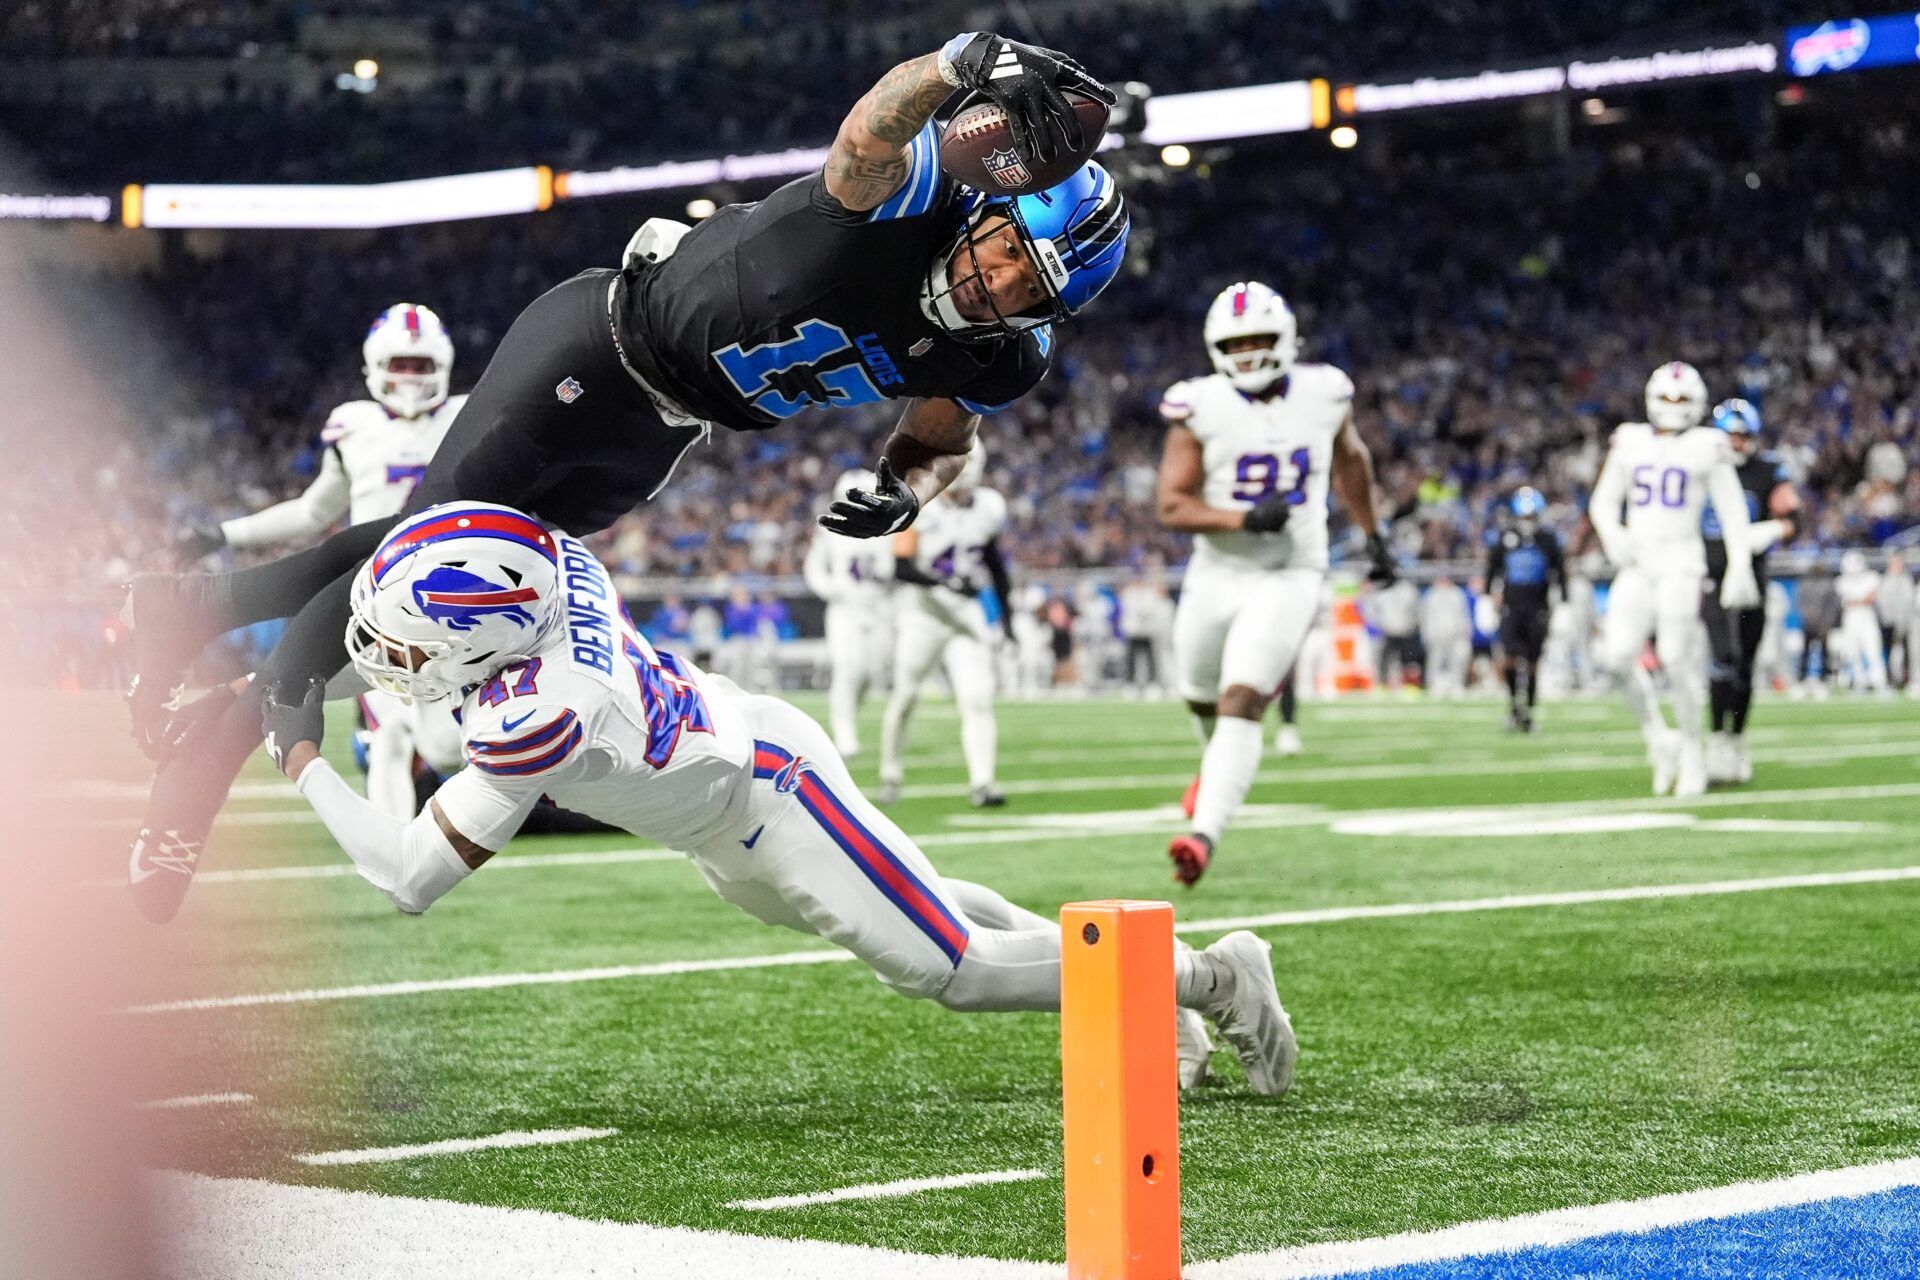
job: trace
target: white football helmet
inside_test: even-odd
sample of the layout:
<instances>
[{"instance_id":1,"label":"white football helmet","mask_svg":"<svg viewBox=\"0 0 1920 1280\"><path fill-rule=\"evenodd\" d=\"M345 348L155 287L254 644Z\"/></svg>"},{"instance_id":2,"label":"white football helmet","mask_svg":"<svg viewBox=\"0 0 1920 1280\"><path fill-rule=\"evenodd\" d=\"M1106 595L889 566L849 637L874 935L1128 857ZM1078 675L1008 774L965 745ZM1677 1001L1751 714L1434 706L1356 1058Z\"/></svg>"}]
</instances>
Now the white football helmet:
<instances>
[{"instance_id":1,"label":"white football helmet","mask_svg":"<svg viewBox=\"0 0 1920 1280\"><path fill-rule=\"evenodd\" d=\"M1840 563L1841 573L1847 575L1855 575L1864 574L1868 569L1868 562L1864 553L1856 549L1852 549L1843 553Z\"/></svg>"},{"instance_id":2,"label":"white football helmet","mask_svg":"<svg viewBox=\"0 0 1920 1280\"><path fill-rule=\"evenodd\" d=\"M454 346L444 324L430 308L399 302L377 316L363 344L363 371L370 394L397 417L416 418L433 410L448 398ZM404 362L399 370L392 367L396 359Z\"/></svg>"},{"instance_id":3,"label":"white football helmet","mask_svg":"<svg viewBox=\"0 0 1920 1280\"><path fill-rule=\"evenodd\" d=\"M1645 391L1647 421L1660 432L1678 432L1697 426L1704 420L1708 405L1708 392L1700 374L1691 364L1675 361L1660 366L1649 379Z\"/></svg>"},{"instance_id":4,"label":"white football helmet","mask_svg":"<svg viewBox=\"0 0 1920 1280\"><path fill-rule=\"evenodd\" d=\"M1291 368L1298 356L1297 321L1284 300L1268 286L1257 282L1240 282L1226 288L1209 306L1202 332L1214 368L1241 390L1252 394L1264 391ZM1271 338L1269 344L1233 353L1223 350L1223 343L1247 337Z\"/></svg>"},{"instance_id":5,"label":"white football helmet","mask_svg":"<svg viewBox=\"0 0 1920 1280\"><path fill-rule=\"evenodd\" d=\"M969 492L985 481L986 452L983 440L976 435L963 468L950 484L947 491L957 493Z\"/></svg>"},{"instance_id":6,"label":"white football helmet","mask_svg":"<svg viewBox=\"0 0 1920 1280\"><path fill-rule=\"evenodd\" d=\"M439 699L485 680L503 667L529 656L565 617L554 535L536 519L510 508L475 502L439 504L403 521L390 532L354 579L346 644L355 669L372 685L409 701Z\"/></svg>"}]
</instances>

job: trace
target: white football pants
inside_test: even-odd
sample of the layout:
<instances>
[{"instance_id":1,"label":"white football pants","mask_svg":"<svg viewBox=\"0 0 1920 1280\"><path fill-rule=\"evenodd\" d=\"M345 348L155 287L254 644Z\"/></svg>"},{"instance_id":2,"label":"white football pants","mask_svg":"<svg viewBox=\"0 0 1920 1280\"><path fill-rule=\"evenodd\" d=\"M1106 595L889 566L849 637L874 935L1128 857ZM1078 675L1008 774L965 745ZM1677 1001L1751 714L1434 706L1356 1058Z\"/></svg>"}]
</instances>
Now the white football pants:
<instances>
[{"instance_id":1,"label":"white football pants","mask_svg":"<svg viewBox=\"0 0 1920 1280\"><path fill-rule=\"evenodd\" d=\"M855 604L829 604L825 613L825 635L829 658L829 719L836 747L847 756L859 752L858 709L864 693L879 682L881 663L884 659L887 622L883 609Z\"/></svg>"},{"instance_id":2,"label":"white football pants","mask_svg":"<svg viewBox=\"0 0 1920 1280\"><path fill-rule=\"evenodd\" d=\"M1688 740L1701 738L1708 680L1705 633L1700 614L1703 573L1686 562L1663 574L1637 567L1622 570L1611 585L1603 631L1602 660L1621 679L1625 700L1640 722L1643 733L1651 745L1666 728L1650 677L1639 661L1647 642L1651 638L1670 685L1678 731Z\"/></svg>"},{"instance_id":3,"label":"white football pants","mask_svg":"<svg viewBox=\"0 0 1920 1280\"><path fill-rule=\"evenodd\" d=\"M458 704L454 699L409 704L382 690L370 690L359 697L368 728L368 769L366 789L367 798L383 812L404 819L416 814L413 763L416 753L445 777L464 767L463 734L452 714Z\"/></svg>"},{"instance_id":4,"label":"white football pants","mask_svg":"<svg viewBox=\"0 0 1920 1280\"><path fill-rule=\"evenodd\" d=\"M1888 688L1888 674L1877 612L1873 606L1856 606L1844 608L1841 627L1842 640L1855 690L1878 691Z\"/></svg>"},{"instance_id":5,"label":"white football pants","mask_svg":"<svg viewBox=\"0 0 1920 1280\"><path fill-rule=\"evenodd\" d=\"M1189 569L1176 609L1173 637L1180 696L1191 702L1214 702L1229 686L1243 685L1271 697L1292 667L1318 610L1323 571L1315 569L1256 570L1205 565Z\"/></svg>"},{"instance_id":6,"label":"white football pants","mask_svg":"<svg viewBox=\"0 0 1920 1280\"><path fill-rule=\"evenodd\" d=\"M924 608L908 601L896 616L893 689L883 718L880 775L885 782L899 783L904 777L904 755L909 739L909 724L922 684L939 665L943 665L961 720L962 747L972 788L991 785L996 773L997 727L994 712L995 677L986 621L978 602L940 588L908 587L913 591L940 593L932 607Z\"/></svg>"}]
</instances>

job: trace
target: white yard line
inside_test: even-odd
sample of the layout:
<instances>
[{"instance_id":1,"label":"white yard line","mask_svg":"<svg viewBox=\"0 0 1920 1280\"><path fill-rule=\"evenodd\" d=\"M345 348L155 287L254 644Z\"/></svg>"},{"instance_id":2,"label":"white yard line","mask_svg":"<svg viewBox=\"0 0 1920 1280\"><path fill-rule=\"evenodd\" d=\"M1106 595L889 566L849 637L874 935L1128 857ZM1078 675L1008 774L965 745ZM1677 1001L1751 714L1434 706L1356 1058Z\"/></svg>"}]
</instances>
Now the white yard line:
<instances>
[{"instance_id":1,"label":"white yard line","mask_svg":"<svg viewBox=\"0 0 1920 1280\"><path fill-rule=\"evenodd\" d=\"M1188 1280L1299 1280L1565 1244L1617 1233L1643 1233L1667 1227L1837 1199L1857 1197L1920 1184L1920 1158L1731 1185L1632 1201L1623 1201L1468 1223L1427 1232L1413 1232L1375 1239L1293 1247L1198 1264L1186 1268Z\"/></svg>"},{"instance_id":2,"label":"white yard line","mask_svg":"<svg viewBox=\"0 0 1920 1280\"><path fill-rule=\"evenodd\" d=\"M294 1155L293 1160L309 1166L333 1166L391 1162L421 1157L464 1154L480 1151L564 1144L613 1136L619 1132L613 1128L573 1128L508 1132L475 1138L451 1139L419 1144L352 1150L342 1150Z\"/></svg>"},{"instance_id":3,"label":"white yard line","mask_svg":"<svg viewBox=\"0 0 1920 1280\"><path fill-rule=\"evenodd\" d=\"M1063 1267L1039 1263L929 1255L855 1245L581 1219L556 1213L179 1173L153 1174L155 1221L167 1223L173 1237L163 1273L171 1280L396 1280L525 1280L526 1276L696 1280L902 1280L1060 1280Z\"/></svg>"},{"instance_id":4,"label":"white yard line","mask_svg":"<svg viewBox=\"0 0 1920 1280\"><path fill-rule=\"evenodd\" d=\"M826 1191L728 1202L727 1208L760 1211L786 1209L846 1201L897 1197L931 1191L1036 1180L1051 1176L1045 1170L1026 1169L907 1179L882 1183L847 1186Z\"/></svg>"},{"instance_id":5,"label":"white yard line","mask_svg":"<svg viewBox=\"0 0 1920 1280\"><path fill-rule=\"evenodd\" d=\"M666 849L635 848L597 851L581 851L546 854L503 855L489 862L489 870L532 870L560 867L615 865L686 860L682 854ZM196 884L231 883L346 877L358 876L355 865L342 862L201 872L196 878Z\"/></svg>"},{"instance_id":6,"label":"white yard line","mask_svg":"<svg viewBox=\"0 0 1920 1280\"><path fill-rule=\"evenodd\" d=\"M255 1101L253 1094L241 1092L219 1092L146 1101L136 1104L136 1109L146 1111L156 1111L190 1109L212 1106L246 1104Z\"/></svg>"},{"instance_id":7,"label":"white yard line","mask_svg":"<svg viewBox=\"0 0 1920 1280\"><path fill-rule=\"evenodd\" d=\"M1174 926L1177 933L1207 933L1246 928L1286 927L1346 921L1721 895L1755 892L1920 880L1920 865L1700 883L1623 887L1456 900L1342 907L1185 921ZM570 970L496 974L174 1000L131 1006L125 1013L152 1014L535 985L561 984L852 961L852 953L835 950L805 950L753 956Z\"/></svg>"}]
</instances>

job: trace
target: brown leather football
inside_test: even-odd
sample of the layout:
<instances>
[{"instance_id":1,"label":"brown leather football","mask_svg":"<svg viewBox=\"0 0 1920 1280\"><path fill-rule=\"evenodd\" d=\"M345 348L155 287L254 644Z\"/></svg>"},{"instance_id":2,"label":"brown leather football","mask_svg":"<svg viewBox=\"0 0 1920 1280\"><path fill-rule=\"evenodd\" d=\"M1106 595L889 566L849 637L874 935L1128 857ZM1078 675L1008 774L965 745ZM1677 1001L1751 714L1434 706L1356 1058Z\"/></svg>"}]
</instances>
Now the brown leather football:
<instances>
[{"instance_id":1,"label":"brown leather football","mask_svg":"<svg viewBox=\"0 0 1920 1280\"><path fill-rule=\"evenodd\" d=\"M1062 91L1082 126L1084 146L1076 151L1063 151L1044 166L1018 153L1004 111L990 101L977 100L959 110L942 129L939 144L941 166L952 178L991 195L1022 195L1044 190L1068 178L1096 153L1105 135L1109 109L1102 101L1072 90Z\"/></svg>"}]
</instances>

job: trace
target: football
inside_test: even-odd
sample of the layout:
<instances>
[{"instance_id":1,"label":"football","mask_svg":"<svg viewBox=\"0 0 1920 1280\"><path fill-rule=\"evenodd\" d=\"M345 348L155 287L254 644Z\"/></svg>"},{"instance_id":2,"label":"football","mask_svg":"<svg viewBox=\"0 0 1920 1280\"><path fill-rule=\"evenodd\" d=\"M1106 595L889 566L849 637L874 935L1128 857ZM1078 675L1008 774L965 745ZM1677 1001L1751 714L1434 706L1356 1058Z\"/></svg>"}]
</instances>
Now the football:
<instances>
[{"instance_id":1,"label":"football","mask_svg":"<svg viewBox=\"0 0 1920 1280\"><path fill-rule=\"evenodd\" d=\"M1005 113L993 102L977 99L954 114L941 132L939 161L951 177L969 186L995 195L1024 195L1047 189L1068 177L1097 152L1105 135L1109 109L1104 102L1068 89L1063 93L1080 123L1085 144L1080 149L1062 152L1045 166L1018 154Z\"/></svg>"}]
</instances>

